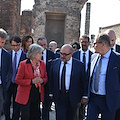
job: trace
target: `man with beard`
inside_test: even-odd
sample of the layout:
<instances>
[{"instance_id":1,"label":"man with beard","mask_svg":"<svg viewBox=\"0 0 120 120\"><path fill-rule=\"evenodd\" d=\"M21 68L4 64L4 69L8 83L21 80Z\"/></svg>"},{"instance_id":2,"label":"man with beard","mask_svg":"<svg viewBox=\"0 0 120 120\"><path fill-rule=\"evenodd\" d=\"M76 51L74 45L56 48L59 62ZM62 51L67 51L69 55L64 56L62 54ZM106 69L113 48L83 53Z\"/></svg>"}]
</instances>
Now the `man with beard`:
<instances>
[{"instance_id":1,"label":"man with beard","mask_svg":"<svg viewBox=\"0 0 120 120\"><path fill-rule=\"evenodd\" d=\"M89 78L90 62L91 56L93 54L88 48L90 44L90 39L88 35L82 35L80 38L80 43L81 49L80 49L77 51L73 53L73 57L79 60L84 63L85 69L87 73L87 81ZM81 103L80 107L79 107L77 112L77 116L76 120L83 120L85 117L85 111L86 103L82 104L84 103Z\"/></svg>"}]
</instances>

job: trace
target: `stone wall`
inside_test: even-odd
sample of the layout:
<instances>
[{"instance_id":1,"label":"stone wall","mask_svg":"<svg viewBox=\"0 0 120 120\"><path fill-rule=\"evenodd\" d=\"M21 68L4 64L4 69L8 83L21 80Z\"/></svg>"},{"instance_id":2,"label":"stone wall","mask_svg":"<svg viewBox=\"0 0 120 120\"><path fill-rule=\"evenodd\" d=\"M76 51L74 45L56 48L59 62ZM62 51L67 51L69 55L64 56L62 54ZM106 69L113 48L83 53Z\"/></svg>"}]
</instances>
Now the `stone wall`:
<instances>
[{"instance_id":1,"label":"stone wall","mask_svg":"<svg viewBox=\"0 0 120 120\"><path fill-rule=\"evenodd\" d=\"M80 13L83 7L83 6L87 0L35 0L35 3L33 11L35 20L34 27L34 37L36 41L39 37L44 36L45 36L46 17L46 13L61 14L66 14L65 18L64 35L64 43L69 43L74 40L76 40L78 41L80 33L80 25L81 21L80 17Z\"/></svg>"},{"instance_id":2,"label":"stone wall","mask_svg":"<svg viewBox=\"0 0 120 120\"><path fill-rule=\"evenodd\" d=\"M20 37L23 38L23 36L27 34L32 35L33 23L33 16L32 11L27 11L29 10L25 11L22 11L21 19L20 30Z\"/></svg>"},{"instance_id":3,"label":"stone wall","mask_svg":"<svg viewBox=\"0 0 120 120\"><path fill-rule=\"evenodd\" d=\"M99 33L102 33L108 29L111 29L115 31L117 39L116 42L118 44L120 44L120 24L116 24L114 25L113 25L105 27L100 27L99 29Z\"/></svg>"},{"instance_id":4,"label":"stone wall","mask_svg":"<svg viewBox=\"0 0 120 120\"><path fill-rule=\"evenodd\" d=\"M20 25L20 12L21 4L21 0L11 0L13 1L9 0L0 0L0 27L1 27L7 31L9 35L9 37L13 36L14 35L19 35Z\"/></svg>"}]
</instances>

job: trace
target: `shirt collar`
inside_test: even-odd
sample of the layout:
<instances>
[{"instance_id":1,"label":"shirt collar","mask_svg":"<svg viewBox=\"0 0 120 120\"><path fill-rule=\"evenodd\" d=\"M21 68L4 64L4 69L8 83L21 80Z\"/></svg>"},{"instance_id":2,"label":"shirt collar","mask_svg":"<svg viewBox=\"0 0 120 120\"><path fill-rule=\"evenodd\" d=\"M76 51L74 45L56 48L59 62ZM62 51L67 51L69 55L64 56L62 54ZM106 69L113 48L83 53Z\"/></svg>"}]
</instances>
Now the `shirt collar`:
<instances>
[{"instance_id":1,"label":"shirt collar","mask_svg":"<svg viewBox=\"0 0 120 120\"><path fill-rule=\"evenodd\" d=\"M84 52L87 56L89 53L89 48L85 53L81 48L80 50L83 55Z\"/></svg>"},{"instance_id":2,"label":"shirt collar","mask_svg":"<svg viewBox=\"0 0 120 120\"><path fill-rule=\"evenodd\" d=\"M43 52L43 54L46 54L46 48Z\"/></svg>"},{"instance_id":3,"label":"shirt collar","mask_svg":"<svg viewBox=\"0 0 120 120\"><path fill-rule=\"evenodd\" d=\"M116 44L114 44L113 49L114 50L116 50Z\"/></svg>"},{"instance_id":4,"label":"shirt collar","mask_svg":"<svg viewBox=\"0 0 120 120\"><path fill-rule=\"evenodd\" d=\"M13 49L13 54L18 53L16 54L20 54L22 50L20 48L16 53Z\"/></svg>"},{"instance_id":5,"label":"shirt collar","mask_svg":"<svg viewBox=\"0 0 120 120\"><path fill-rule=\"evenodd\" d=\"M111 52L111 48L107 53L102 56L109 59Z\"/></svg>"},{"instance_id":6,"label":"shirt collar","mask_svg":"<svg viewBox=\"0 0 120 120\"><path fill-rule=\"evenodd\" d=\"M72 56L68 62L67 60L67 64L72 64ZM64 64L63 60L62 63L63 64Z\"/></svg>"}]
</instances>

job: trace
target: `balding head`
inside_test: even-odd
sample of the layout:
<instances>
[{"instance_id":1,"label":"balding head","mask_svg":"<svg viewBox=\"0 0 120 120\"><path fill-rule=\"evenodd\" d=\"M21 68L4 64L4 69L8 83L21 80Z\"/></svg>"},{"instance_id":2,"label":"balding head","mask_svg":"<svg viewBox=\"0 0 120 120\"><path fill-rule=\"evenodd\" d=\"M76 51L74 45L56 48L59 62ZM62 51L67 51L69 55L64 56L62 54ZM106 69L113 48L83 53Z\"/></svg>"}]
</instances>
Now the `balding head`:
<instances>
[{"instance_id":1,"label":"balding head","mask_svg":"<svg viewBox=\"0 0 120 120\"><path fill-rule=\"evenodd\" d=\"M73 54L73 49L71 45L70 44L66 44L62 46L60 52L61 58L63 62L69 61L71 58Z\"/></svg>"},{"instance_id":2,"label":"balding head","mask_svg":"<svg viewBox=\"0 0 120 120\"><path fill-rule=\"evenodd\" d=\"M103 33L106 33L110 38L110 42L112 48L115 44L116 40L116 35L114 30L110 29L107 30Z\"/></svg>"}]
</instances>

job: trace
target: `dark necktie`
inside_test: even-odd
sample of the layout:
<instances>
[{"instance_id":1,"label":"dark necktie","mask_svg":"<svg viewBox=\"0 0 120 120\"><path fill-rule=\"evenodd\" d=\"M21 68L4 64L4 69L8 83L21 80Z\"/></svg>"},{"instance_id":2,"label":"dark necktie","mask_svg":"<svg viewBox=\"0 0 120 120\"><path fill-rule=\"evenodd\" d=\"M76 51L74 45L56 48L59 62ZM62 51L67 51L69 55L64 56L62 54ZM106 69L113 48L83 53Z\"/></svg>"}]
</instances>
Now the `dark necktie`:
<instances>
[{"instance_id":1,"label":"dark necktie","mask_svg":"<svg viewBox=\"0 0 120 120\"><path fill-rule=\"evenodd\" d=\"M43 60L43 55L44 53L42 51L42 55L41 60Z\"/></svg>"},{"instance_id":2,"label":"dark necktie","mask_svg":"<svg viewBox=\"0 0 120 120\"><path fill-rule=\"evenodd\" d=\"M111 48L112 51L115 49Z\"/></svg>"},{"instance_id":3,"label":"dark necktie","mask_svg":"<svg viewBox=\"0 0 120 120\"><path fill-rule=\"evenodd\" d=\"M66 67L67 62L64 62L64 65L62 70L61 81L61 89L62 93L65 93L66 89L65 84L65 79Z\"/></svg>"},{"instance_id":4,"label":"dark necktie","mask_svg":"<svg viewBox=\"0 0 120 120\"><path fill-rule=\"evenodd\" d=\"M14 83L15 83L16 71L17 58L17 53L15 53L15 54L12 66L13 70L12 81Z\"/></svg>"},{"instance_id":5,"label":"dark necktie","mask_svg":"<svg viewBox=\"0 0 120 120\"><path fill-rule=\"evenodd\" d=\"M86 56L85 55L86 53L84 51L83 56L83 61L85 68L86 71Z\"/></svg>"},{"instance_id":6,"label":"dark necktie","mask_svg":"<svg viewBox=\"0 0 120 120\"><path fill-rule=\"evenodd\" d=\"M98 87L100 75L101 68L102 60L103 56L99 56L98 63L97 61L96 68L95 76L94 83L94 88L95 92L98 92Z\"/></svg>"}]
</instances>

